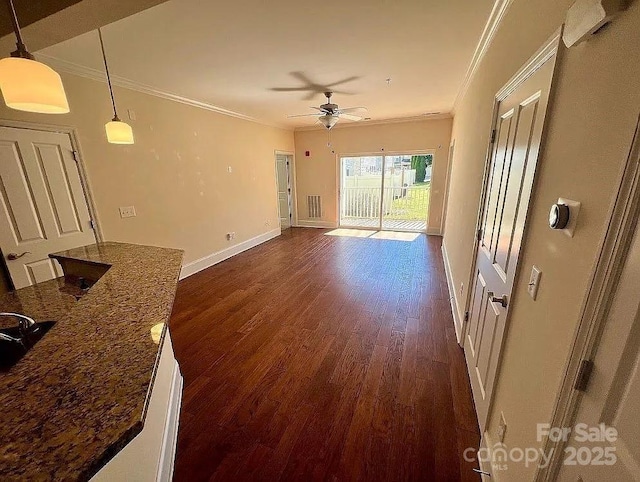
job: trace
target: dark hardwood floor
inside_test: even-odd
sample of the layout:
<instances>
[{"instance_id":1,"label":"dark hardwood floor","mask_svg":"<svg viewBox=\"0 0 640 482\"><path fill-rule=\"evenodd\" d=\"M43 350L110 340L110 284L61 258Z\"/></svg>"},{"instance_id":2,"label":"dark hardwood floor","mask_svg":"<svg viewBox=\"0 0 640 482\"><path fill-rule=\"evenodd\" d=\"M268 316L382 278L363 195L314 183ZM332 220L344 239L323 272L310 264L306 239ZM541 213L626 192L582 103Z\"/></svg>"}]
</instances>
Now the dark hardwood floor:
<instances>
[{"instance_id":1,"label":"dark hardwood floor","mask_svg":"<svg viewBox=\"0 0 640 482\"><path fill-rule=\"evenodd\" d=\"M479 433L463 353L456 342L440 247L440 238L421 235L413 242L327 236L325 230L295 228L285 231L282 236L181 281L170 326L174 347L185 381L175 472L176 481L228 480L480 480L461 456L466 447L478 447Z\"/></svg>"}]
</instances>

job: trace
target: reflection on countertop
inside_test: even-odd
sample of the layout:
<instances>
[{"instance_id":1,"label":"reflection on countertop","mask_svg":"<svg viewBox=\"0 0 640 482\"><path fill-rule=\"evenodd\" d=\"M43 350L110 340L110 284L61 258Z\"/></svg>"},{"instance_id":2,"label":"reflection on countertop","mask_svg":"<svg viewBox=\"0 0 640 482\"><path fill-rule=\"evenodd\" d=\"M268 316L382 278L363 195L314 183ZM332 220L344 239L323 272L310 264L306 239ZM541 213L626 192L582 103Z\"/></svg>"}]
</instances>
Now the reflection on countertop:
<instances>
[{"instance_id":1,"label":"reflection on countertop","mask_svg":"<svg viewBox=\"0 0 640 482\"><path fill-rule=\"evenodd\" d=\"M19 363L5 373L0 373L0 404L3 422L0 426L0 480L49 479L84 480L89 478L134 437L142 428L159 354L160 341L171 312L182 261L182 251L155 247L107 242L71 250L51 255L63 265L86 266L97 269L100 274L91 288L69 293L69 279L60 278L0 296L0 310L22 313L41 321L54 320L56 324ZM12 320L1 320L5 324Z\"/></svg>"}]
</instances>

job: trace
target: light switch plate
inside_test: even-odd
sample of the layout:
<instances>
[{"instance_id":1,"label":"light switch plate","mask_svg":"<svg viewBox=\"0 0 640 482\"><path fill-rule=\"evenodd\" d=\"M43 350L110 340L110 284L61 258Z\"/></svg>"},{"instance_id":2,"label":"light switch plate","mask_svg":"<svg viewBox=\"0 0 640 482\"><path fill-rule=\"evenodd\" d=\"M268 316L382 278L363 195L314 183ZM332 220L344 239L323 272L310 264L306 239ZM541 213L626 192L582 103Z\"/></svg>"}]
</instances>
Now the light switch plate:
<instances>
[{"instance_id":1,"label":"light switch plate","mask_svg":"<svg viewBox=\"0 0 640 482\"><path fill-rule=\"evenodd\" d=\"M133 206L129 206L125 207L120 207L119 210L121 219L122 218L124 218L135 217L136 215L135 207Z\"/></svg>"},{"instance_id":2,"label":"light switch plate","mask_svg":"<svg viewBox=\"0 0 640 482\"><path fill-rule=\"evenodd\" d=\"M541 275L541 271L535 264L532 268L528 285L527 290L532 299L536 301Z\"/></svg>"}]
</instances>

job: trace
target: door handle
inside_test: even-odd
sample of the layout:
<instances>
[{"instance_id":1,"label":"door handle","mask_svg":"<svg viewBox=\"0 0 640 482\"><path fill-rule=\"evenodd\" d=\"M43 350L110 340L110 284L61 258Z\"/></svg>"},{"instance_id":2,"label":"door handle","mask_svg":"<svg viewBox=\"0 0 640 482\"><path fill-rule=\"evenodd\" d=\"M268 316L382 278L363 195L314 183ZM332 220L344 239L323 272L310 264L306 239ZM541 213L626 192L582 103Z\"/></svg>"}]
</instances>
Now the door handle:
<instances>
[{"instance_id":1,"label":"door handle","mask_svg":"<svg viewBox=\"0 0 640 482\"><path fill-rule=\"evenodd\" d=\"M508 305L508 299L507 295L503 295L502 297L496 297L494 292L490 291L487 293L490 301L494 303L500 303L503 308L506 308Z\"/></svg>"},{"instance_id":2,"label":"door handle","mask_svg":"<svg viewBox=\"0 0 640 482\"><path fill-rule=\"evenodd\" d=\"M7 258L9 260L16 260L26 255L27 254L31 254L31 253L27 251L20 254L14 253L8 253Z\"/></svg>"},{"instance_id":3,"label":"door handle","mask_svg":"<svg viewBox=\"0 0 640 482\"><path fill-rule=\"evenodd\" d=\"M479 469L475 468L472 469L475 473L489 477L491 477L491 475L489 472L483 471Z\"/></svg>"}]
</instances>

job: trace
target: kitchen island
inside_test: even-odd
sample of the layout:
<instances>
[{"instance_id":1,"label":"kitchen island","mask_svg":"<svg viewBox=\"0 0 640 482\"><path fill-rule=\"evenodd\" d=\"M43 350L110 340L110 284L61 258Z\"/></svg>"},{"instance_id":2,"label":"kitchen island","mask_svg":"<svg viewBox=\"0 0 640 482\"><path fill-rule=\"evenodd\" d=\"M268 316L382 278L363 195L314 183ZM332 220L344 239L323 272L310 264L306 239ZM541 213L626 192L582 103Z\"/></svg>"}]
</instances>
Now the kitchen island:
<instances>
[{"instance_id":1,"label":"kitchen island","mask_svg":"<svg viewBox=\"0 0 640 482\"><path fill-rule=\"evenodd\" d=\"M0 480L82 480L108 478L126 469L131 460L158 466L141 470L171 476L182 380L172 349L167 324L170 316L182 262L182 251L155 247L106 242L53 254L63 267L65 276L0 296L0 311L21 313L40 321L52 320L57 323L15 366L0 374ZM92 287L74 290L71 281L98 273ZM143 440L138 449L147 453L132 453L135 439ZM3 317L0 321L3 326L16 321ZM149 447L150 439L157 447ZM129 467L134 472L141 467Z\"/></svg>"}]
</instances>

